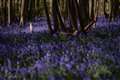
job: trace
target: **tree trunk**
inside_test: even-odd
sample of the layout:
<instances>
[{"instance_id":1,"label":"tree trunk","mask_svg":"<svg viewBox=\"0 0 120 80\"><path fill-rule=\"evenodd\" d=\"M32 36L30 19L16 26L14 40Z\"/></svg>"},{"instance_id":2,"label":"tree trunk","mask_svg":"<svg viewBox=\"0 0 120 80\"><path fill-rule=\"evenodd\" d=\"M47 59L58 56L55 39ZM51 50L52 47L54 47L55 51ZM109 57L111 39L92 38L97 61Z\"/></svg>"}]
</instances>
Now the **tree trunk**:
<instances>
[{"instance_id":1,"label":"tree trunk","mask_svg":"<svg viewBox=\"0 0 120 80\"><path fill-rule=\"evenodd\" d=\"M7 23L7 15L8 17L7 10L7 0L3 0L3 23L5 27Z\"/></svg>"},{"instance_id":2,"label":"tree trunk","mask_svg":"<svg viewBox=\"0 0 120 80\"><path fill-rule=\"evenodd\" d=\"M21 8L20 13L21 11L20 21L20 25L21 27L24 23L24 14L23 16L24 10L24 6L25 0L22 0L21 3Z\"/></svg>"},{"instance_id":3,"label":"tree trunk","mask_svg":"<svg viewBox=\"0 0 120 80\"><path fill-rule=\"evenodd\" d=\"M75 0L70 0L68 1L69 5L69 13L72 26L71 24L71 26L73 31L78 30L78 26L77 19L78 21L77 16L77 9L76 11L77 5L75 4Z\"/></svg>"},{"instance_id":4,"label":"tree trunk","mask_svg":"<svg viewBox=\"0 0 120 80\"><path fill-rule=\"evenodd\" d=\"M60 23L60 24L59 27L60 25L60 30L65 31L66 31L66 27L64 23L62 15L60 9L59 5L59 1L57 0L57 1L56 5L57 3L56 10L57 14L56 14Z\"/></svg>"},{"instance_id":5,"label":"tree trunk","mask_svg":"<svg viewBox=\"0 0 120 80\"><path fill-rule=\"evenodd\" d=\"M84 31L85 25L86 27L89 22L90 22L89 13L89 1L87 0L79 0L79 4L80 12L80 19L81 31L85 32Z\"/></svg>"},{"instance_id":6,"label":"tree trunk","mask_svg":"<svg viewBox=\"0 0 120 80\"><path fill-rule=\"evenodd\" d=\"M52 10L53 22L54 30L55 32L60 31L58 23L59 24L58 22L57 13L57 12L56 8L57 4L56 5L57 1L58 0L53 0L52 3Z\"/></svg>"},{"instance_id":7,"label":"tree trunk","mask_svg":"<svg viewBox=\"0 0 120 80\"><path fill-rule=\"evenodd\" d=\"M94 0L92 0L91 5L92 3L91 8L91 17L89 17L93 20L95 16L94 9L95 5L94 4Z\"/></svg>"},{"instance_id":8,"label":"tree trunk","mask_svg":"<svg viewBox=\"0 0 120 80\"><path fill-rule=\"evenodd\" d=\"M52 27L51 24L50 17L48 11L47 3L46 0L44 0L45 13L46 13L47 20L48 28L51 34L52 33L53 33Z\"/></svg>"},{"instance_id":9,"label":"tree trunk","mask_svg":"<svg viewBox=\"0 0 120 80\"><path fill-rule=\"evenodd\" d=\"M28 20L28 10L29 0L22 0L21 7L21 12L20 10L21 14L20 21L20 26L22 26L25 22L26 21Z\"/></svg>"},{"instance_id":10,"label":"tree trunk","mask_svg":"<svg viewBox=\"0 0 120 80\"><path fill-rule=\"evenodd\" d=\"M28 6L28 13L26 13L28 16L27 17L28 17L28 20L31 22L32 22L32 19L34 18L35 15L35 1L34 0L29 0L29 3L28 4L30 5ZM28 14L29 13L29 14Z\"/></svg>"},{"instance_id":11,"label":"tree trunk","mask_svg":"<svg viewBox=\"0 0 120 80\"><path fill-rule=\"evenodd\" d=\"M10 17L11 13L11 8L10 10L11 4L11 0L8 0L8 6L7 4L8 8L8 25L10 25L11 21L11 15Z\"/></svg>"},{"instance_id":12,"label":"tree trunk","mask_svg":"<svg viewBox=\"0 0 120 80\"><path fill-rule=\"evenodd\" d=\"M0 26L2 23L2 0L0 0Z\"/></svg>"}]
</instances>

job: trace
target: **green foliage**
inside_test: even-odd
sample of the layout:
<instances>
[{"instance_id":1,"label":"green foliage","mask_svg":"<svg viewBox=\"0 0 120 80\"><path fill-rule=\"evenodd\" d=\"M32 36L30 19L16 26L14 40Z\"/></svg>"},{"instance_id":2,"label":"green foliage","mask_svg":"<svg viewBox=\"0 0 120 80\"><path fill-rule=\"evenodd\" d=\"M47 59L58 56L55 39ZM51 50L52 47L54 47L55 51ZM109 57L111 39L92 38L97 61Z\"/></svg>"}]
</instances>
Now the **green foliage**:
<instances>
[{"instance_id":1,"label":"green foliage","mask_svg":"<svg viewBox=\"0 0 120 80\"><path fill-rule=\"evenodd\" d=\"M115 70L115 74L117 79L118 80L120 79L120 68L119 68Z\"/></svg>"},{"instance_id":2,"label":"green foliage","mask_svg":"<svg viewBox=\"0 0 120 80\"><path fill-rule=\"evenodd\" d=\"M71 73L68 73L66 76L66 80L73 80L73 77Z\"/></svg>"},{"instance_id":3,"label":"green foliage","mask_svg":"<svg viewBox=\"0 0 120 80\"><path fill-rule=\"evenodd\" d=\"M59 40L62 41L67 41L67 38L64 34L60 34L59 36Z\"/></svg>"},{"instance_id":4,"label":"green foliage","mask_svg":"<svg viewBox=\"0 0 120 80\"><path fill-rule=\"evenodd\" d=\"M111 69L113 75L114 73L116 80L119 80L120 78L120 68L113 66L112 65Z\"/></svg>"},{"instance_id":5,"label":"green foliage","mask_svg":"<svg viewBox=\"0 0 120 80\"><path fill-rule=\"evenodd\" d=\"M90 76L91 74L91 77L95 80L97 80L101 78L99 77L106 75L107 76L111 76L112 73L111 72L106 65L92 65L87 71Z\"/></svg>"}]
</instances>

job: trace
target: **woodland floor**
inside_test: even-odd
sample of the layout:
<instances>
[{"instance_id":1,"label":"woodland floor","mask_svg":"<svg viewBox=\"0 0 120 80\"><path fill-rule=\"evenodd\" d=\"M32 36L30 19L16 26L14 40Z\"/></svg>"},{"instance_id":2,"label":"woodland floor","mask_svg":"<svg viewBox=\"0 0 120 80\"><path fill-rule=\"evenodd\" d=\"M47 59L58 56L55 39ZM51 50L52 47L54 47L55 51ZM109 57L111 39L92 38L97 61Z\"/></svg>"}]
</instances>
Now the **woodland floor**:
<instances>
[{"instance_id":1,"label":"woodland floor","mask_svg":"<svg viewBox=\"0 0 120 80\"><path fill-rule=\"evenodd\" d=\"M29 26L27 22L22 28L18 28L18 24L14 24L8 27L4 28L0 28L0 80L120 80L120 20L117 20L108 24L109 22L103 18L100 18L97 23L95 28L93 29L85 35L81 34L77 37L60 35L55 36L57 35L52 36L48 33L46 32L47 30L47 25L45 21L41 18L36 18L38 19L33 22L33 31L31 34L29 31Z\"/></svg>"}]
</instances>

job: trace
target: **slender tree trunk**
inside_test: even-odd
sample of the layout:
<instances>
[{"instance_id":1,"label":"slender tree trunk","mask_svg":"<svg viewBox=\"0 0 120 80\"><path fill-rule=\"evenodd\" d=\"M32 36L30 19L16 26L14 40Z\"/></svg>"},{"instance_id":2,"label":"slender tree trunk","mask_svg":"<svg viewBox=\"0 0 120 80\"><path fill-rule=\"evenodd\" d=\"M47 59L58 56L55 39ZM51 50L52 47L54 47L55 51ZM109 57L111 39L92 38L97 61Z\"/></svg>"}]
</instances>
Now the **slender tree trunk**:
<instances>
[{"instance_id":1,"label":"slender tree trunk","mask_svg":"<svg viewBox=\"0 0 120 80\"><path fill-rule=\"evenodd\" d=\"M11 20L12 22L16 22L17 18L16 14L18 14L17 10L17 6L19 6L15 4L15 0L10 0L10 14ZM17 2L18 2L18 1L17 0Z\"/></svg>"},{"instance_id":2,"label":"slender tree trunk","mask_svg":"<svg viewBox=\"0 0 120 80\"><path fill-rule=\"evenodd\" d=\"M115 18L119 16L119 0L111 0L111 10L110 17L110 21L115 19Z\"/></svg>"},{"instance_id":3,"label":"slender tree trunk","mask_svg":"<svg viewBox=\"0 0 120 80\"><path fill-rule=\"evenodd\" d=\"M114 18L119 16L120 15L119 12L119 0L114 0Z\"/></svg>"},{"instance_id":4,"label":"slender tree trunk","mask_svg":"<svg viewBox=\"0 0 120 80\"><path fill-rule=\"evenodd\" d=\"M55 32L62 31L66 31L66 27L64 23L63 18L61 14L60 8L59 5L60 7L59 2L58 0L53 0L52 5L52 10L53 16L52 14L53 18L53 24L54 22L53 26L54 24L54 30Z\"/></svg>"},{"instance_id":5,"label":"slender tree trunk","mask_svg":"<svg viewBox=\"0 0 120 80\"><path fill-rule=\"evenodd\" d=\"M10 5L11 1L12 0L8 0L8 6L7 4L8 8L8 25L10 25L11 21L11 15L10 17L11 13L11 8L10 10L11 4Z\"/></svg>"},{"instance_id":6,"label":"slender tree trunk","mask_svg":"<svg viewBox=\"0 0 120 80\"><path fill-rule=\"evenodd\" d=\"M3 4L3 0L1 0L1 23L3 26L4 17L3 13L4 14L3 12L4 8Z\"/></svg>"},{"instance_id":7,"label":"slender tree trunk","mask_svg":"<svg viewBox=\"0 0 120 80\"><path fill-rule=\"evenodd\" d=\"M7 0L3 0L3 22L6 27L7 22L8 18L7 20L8 13L7 15Z\"/></svg>"},{"instance_id":8,"label":"slender tree trunk","mask_svg":"<svg viewBox=\"0 0 120 80\"><path fill-rule=\"evenodd\" d=\"M51 34L52 33L53 33L52 27L49 14L48 12L48 8L46 0L44 0L45 13L46 13L47 20L48 28Z\"/></svg>"},{"instance_id":9,"label":"slender tree trunk","mask_svg":"<svg viewBox=\"0 0 120 80\"><path fill-rule=\"evenodd\" d=\"M0 0L0 26L2 23L2 0Z\"/></svg>"},{"instance_id":10,"label":"slender tree trunk","mask_svg":"<svg viewBox=\"0 0 120 80\"><path fill-rule=\"evenodd\" d=\"M21 3L21 7L20 14L21 12L20 21L20 25L21 27L24 23L24 14L23 16L24 10L24 6L25 0L22 0Z\"/></svg>"},{"instance_id":11,"label":"slender tree trunk","mask_svg":"<svg viewBox=\"0 0 120 80\"><path fill-rule=\"evenodd\" d=\"M24 21L28 21L28 12L29 0L22 0L21 7L21 12L20 25L21 26L26 22Z\"/></svg>"},{"instance_id":12,"label":"slender tree trunk","mask_svg":"<svg viewBox=\"0 0 120 80\"><path fill-rule=\"evenodd\" d=\"M105 16L108 19L110 18L110 12L109 11L111 10L108 11L108 7L110 7L109 2L108 0L104 0L104 14ZM108 13L109 12L109 13Z\"/></svg>"},{"instance_id":13,"label":"slender tree trunk","mask_svg":"<svg viewBox=\"0 0 120 80\"><path fill-rule=\"evenodd\" d=\"M69 5L69 11L71 22L72 26L71 24L73 32L74 30L78 30L78 28L77 24L78 26L77 19L78 21L77 17L77 13L76 9L77 7L75 3L75 0L70 0L68 1Z\"/></svg>"},{"instance_id":14,"label":"slender tree trunk","mask_svg":"<svg viewBox=\"0 0 120 80\"><path fill-rule=\"evenodd\" d=\"M94 4L94 0L92 0L91 5L92 3L91 8L91 19L93 20L95 16L94 9L95 5Z\"/></svg>"},{"instance_id":15,"label":"slender tree trunk","mask_svg":"<svg viewBox=\"0 0 120 80\"><path fill-rule=\"evenodd\" d=\"M62 31L66 31L66 27L64 23L62 15L60 9L58 0L57 1L56 5L57 4L56 8L57 12L57 14L56 14L60 23L60 28Z\"/></svg>"},{"instance_id":16,"label":"slender tree trunk","mask_svg":"<svg viewBox=\"0 0 120 80\"><path fill-rule=\"evenodd\" d=\"M29 0L29 1L28 5L29 3L28 9L28 13L25 13L29 16L27 16L29 21L32 22L33 17L34 19L35 13L35 1L33 0Z\"/></svg>"},{"instance_id":17,"label":"slender tree trunk","mask_svg":"<svg viewBox=\"0 0 120 80\"><path fill-rule=\"evenodd\" d=\"M57 8L56 10L57 3L56 5L57 1L58 0L53 0L52 3L52 11L53 21L54 31L56 32L60 31L58 19L57 14Z\"/></svg>"}]
</instances>

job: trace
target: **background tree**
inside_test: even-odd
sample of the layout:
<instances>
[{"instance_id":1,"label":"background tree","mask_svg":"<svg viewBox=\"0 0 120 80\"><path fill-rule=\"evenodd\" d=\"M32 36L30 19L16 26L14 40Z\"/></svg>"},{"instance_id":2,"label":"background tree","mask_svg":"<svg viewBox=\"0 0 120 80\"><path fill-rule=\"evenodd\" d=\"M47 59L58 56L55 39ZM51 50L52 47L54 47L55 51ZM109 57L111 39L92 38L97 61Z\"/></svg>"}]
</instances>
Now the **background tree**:
<instances>
[{"instance_id":1,"label":"background tree","mask_svg":"<svg viewBox=\"0 0 120 80\"><path fill-rule=\"evenodd\" d=\"M69 13L71 21L71 26L73 31L78 30L78 26L77 23L78 25L77 20L78 20L77 17L77 5L75 4L75 0L70 0L68 1L69 7Z\"/></svg>"},{"instance_id":2,"label":"background tree","mask_svg":"<svg viewBox=\"0 0 120 80\"><path fill-rule=\"evenodd\" d=\"M3 13L2 12L3 20L3 25L5 25L6 27L7 21L7 0L4 0L2 1L3 3L2 7L3 5L2 9Z\"/></svg>"},{"instance_id":3,"label":"background tree","mask_svg":"<svg viewBox=\"0 0 120 80\"><path fill-rule=\"evenodd\" d=\"M53 23L55 33L56 32L60 32L60 30L65 31L66 31L66 28L62 18L61 12L60 14L59 4L58 0L53 0L52 3L52 15L53 21L54 25Z\"/></svg>"},{"instance_id":4,"label":"background tree","mask_svg":"<svg viewBox=\"0 0 120 80\"><path fill-rule=\"evenodd\" d=\"M20 26L24 25L25 22L32 22L32 20L36 17L45 16L46 13L47 22L49 27L49 30L52 32L69 32L80 31L84 32L91 27L95 22L95 18L97 18L97 16L103 16L105 15L105 17L110 19L110 21L116 19L116 17L118 17L120 13L120 0L0 0L0 23L6 25L6 24L10 24L17 21L18 23L19 21ZM80 26L78 25L80 22ZM106 9L109 8L109 10ZM52 24L53 21L53 26ZM101 14L102 12L102 15Z\"/></svg>"},{"instance_id":5,"label":"background tree","mask_svg":"<svg viewBox=\"0 0 120 80\"><path fill-rule=\"evenodd\" d=\"M53 31L50 18L48 10L48 8L46 0L44 0L45 13L47 18L48 30L49 28L50 33L53 33Z\"/></svg>"},{"instance_id":6,"label":"background tree","mask_svg":"<svg viewBox=\"0 0 120 80\"><path fill-rule=\"evenodd\" d=\"M111 0L111 19L110 17L111 20L117 18L115 17L119 16L119 0Z\"/></svg>"},{"instance_id":7,"label":"background tree","mask_svg":"<svg viewBox=\"0 0 120 80\"><path fill-rule=\"evenodd\" d=\"M22 26L25 22L26 20L27 22L28 16L28 12L29 0L22 0L21 3L21 12L20 10L21 14L20 21L20 26Z\"/></svg>"},{"instance_id":8,"label":"background tree","mask_svg":"<svg viewBox=\"0 0 120 80\"><path fill-rule=\"evenodd\" d=\"M87 23L88 25L90 21L89 12L89 1L87 0L79 0L79 4L80 14L80 19L81 31L84 32L86 31L84 30L87 25Z\"/></svg>"}]
</instances>

